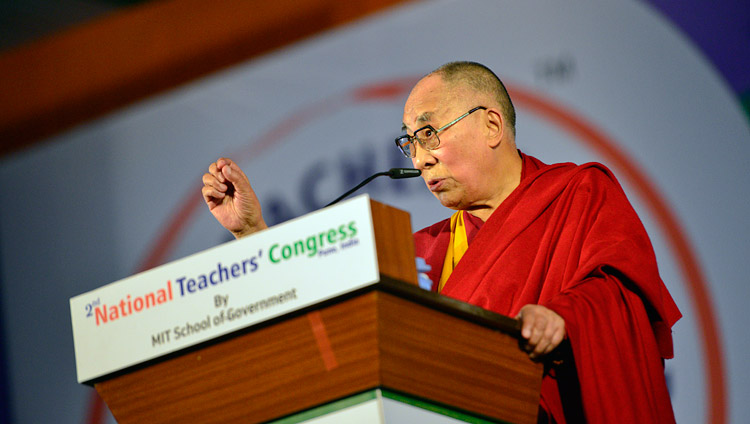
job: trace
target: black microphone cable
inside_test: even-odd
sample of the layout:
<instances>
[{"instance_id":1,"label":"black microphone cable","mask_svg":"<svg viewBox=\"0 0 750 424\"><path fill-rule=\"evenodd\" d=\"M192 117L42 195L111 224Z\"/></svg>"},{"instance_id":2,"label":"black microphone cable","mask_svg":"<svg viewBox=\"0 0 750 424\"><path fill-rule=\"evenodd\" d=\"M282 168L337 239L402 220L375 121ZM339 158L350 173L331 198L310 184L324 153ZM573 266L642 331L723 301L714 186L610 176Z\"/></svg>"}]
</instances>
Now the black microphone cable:
<instances>
[{"instance_id":1,"label":"black microphone cable","mask_svg":"<svg viewBox=\"0 0 750 424\"><path fill-rule=\"evenodd\" d=\"M349 190L325 206L326 207L330 206L340 201L377 177L382 176L388 176L392 179L413 178L421 175L421 171L413 168L391 168L389 171L381 172L372 175L353 188Z\"/></svg>"}]
</instances>

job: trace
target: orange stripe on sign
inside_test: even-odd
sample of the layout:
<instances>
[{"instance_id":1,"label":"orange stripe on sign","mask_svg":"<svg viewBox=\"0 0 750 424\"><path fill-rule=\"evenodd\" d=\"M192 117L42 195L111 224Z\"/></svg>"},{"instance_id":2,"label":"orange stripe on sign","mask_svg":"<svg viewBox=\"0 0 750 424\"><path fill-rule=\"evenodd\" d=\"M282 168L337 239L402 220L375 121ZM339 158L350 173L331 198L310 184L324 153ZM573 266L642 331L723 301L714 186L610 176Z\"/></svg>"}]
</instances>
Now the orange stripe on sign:
<instances>
[{"instance_id":1,"label":"orange stripe on sign","mask_svg":"<svg viewBox=\"0 0 750 424\"><path fill-rule=\"evenodd\" d=\"M315 311L307 314L308 319L325 367L328 372L338 367L338 363L330 343L320 312Z\"/></svg>"}]
</instances>

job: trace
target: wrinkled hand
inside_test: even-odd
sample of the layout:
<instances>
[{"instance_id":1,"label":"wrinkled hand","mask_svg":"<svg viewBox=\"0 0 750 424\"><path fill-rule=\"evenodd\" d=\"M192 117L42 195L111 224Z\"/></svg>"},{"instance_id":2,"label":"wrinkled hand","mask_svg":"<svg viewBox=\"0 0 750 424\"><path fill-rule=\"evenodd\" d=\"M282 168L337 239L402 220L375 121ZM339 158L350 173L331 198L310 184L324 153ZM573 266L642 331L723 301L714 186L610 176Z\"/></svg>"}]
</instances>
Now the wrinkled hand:
<instances>
[{"instance_id":1,"label":"wrinkled hand","mask_svg":"<svg viewBox=\"0 0 750 424\"><path fill-rule=\"evenodd\" d=\"M267 228L262 216L261 207L256 195L252 188L246 175L231 159L221 158L209 166L208 173L204 174L202 180L204 185L201 191L204 199L210 210L219 223L232 233L237 239Z\"/></svg>"},{"instance_id":2,"label":"wrinkled hand","mask_svg":"<svg viewBox=\"0 0 750 424\"><path fill-rule=\"evenodd\" d=\"M530 358L537 359L553 351L562 341L566 335L565 322L563 318L552 310L540 305L529 304L522 307L515 319L520 319L521 323L521 336L526 339L525 348Z\"/></svg>"}]
</instances>

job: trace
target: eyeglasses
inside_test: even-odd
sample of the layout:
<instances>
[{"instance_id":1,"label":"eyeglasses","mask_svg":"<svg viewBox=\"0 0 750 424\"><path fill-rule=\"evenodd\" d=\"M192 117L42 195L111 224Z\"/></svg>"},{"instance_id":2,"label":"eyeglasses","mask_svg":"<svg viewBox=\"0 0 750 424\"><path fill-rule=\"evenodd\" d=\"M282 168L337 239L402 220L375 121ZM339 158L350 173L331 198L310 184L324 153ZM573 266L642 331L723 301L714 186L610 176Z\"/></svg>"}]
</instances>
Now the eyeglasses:
<instances>
[{"instance_id":1,"label":"eyeglasses","mask_svg":"<svg viewBox=\"0 0 750 424\"><path fill-rule=\"evenodd\" d=\"M414 158L416 155L416 149L415 142L419 142L424 149L429 150L434 150L439 146L440 142L438 134L474 112L481 109L486 111L487 107L479 106L474 108L452 121L436 130L430 125L425 126L415 131L413 136L406 134L394 139L397 146L407 158Z\"/></svg>"}]
</instances>

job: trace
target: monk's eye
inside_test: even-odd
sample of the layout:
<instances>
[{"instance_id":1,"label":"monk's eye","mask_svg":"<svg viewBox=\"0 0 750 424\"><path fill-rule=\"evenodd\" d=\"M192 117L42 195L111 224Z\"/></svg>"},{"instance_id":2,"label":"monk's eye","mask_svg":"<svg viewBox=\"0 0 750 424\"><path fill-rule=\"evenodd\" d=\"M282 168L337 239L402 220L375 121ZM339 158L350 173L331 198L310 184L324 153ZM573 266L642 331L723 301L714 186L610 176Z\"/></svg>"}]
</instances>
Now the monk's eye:
<instances>
[{"instance_id":1,"label":"monk's eye","mask_svg":"<svg viewBox=\"0 0 750 424\"><path fill-rule=\"evenodd\" d=\"M416 134L420 140L427 141L434 137L435 133L433 129L429 128L425 128L421 130Z\"/></svg>"}]
</instances>

